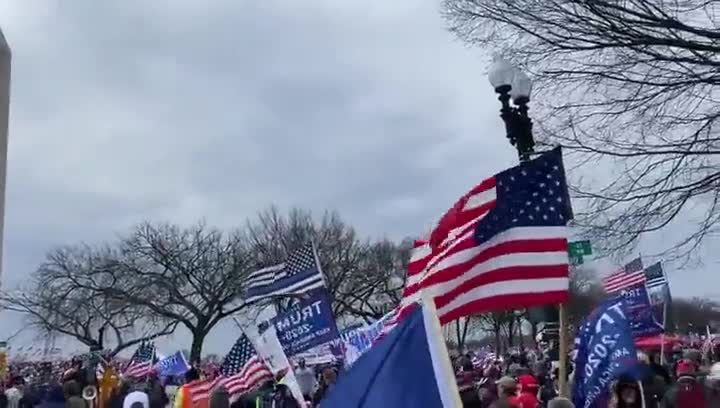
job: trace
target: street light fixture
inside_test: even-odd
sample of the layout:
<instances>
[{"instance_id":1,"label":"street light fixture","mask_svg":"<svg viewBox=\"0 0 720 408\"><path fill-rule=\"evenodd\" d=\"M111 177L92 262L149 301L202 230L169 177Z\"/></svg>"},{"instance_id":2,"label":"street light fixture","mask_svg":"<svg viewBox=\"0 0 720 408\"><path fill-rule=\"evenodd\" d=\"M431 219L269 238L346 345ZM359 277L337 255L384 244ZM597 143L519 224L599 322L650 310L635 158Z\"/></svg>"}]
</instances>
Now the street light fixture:
<instances>
[{"instance_id":1,"label":"street light fixture","mask_svg":"<svg viewBox=\"0 0 720 408\"><path fill-rule=\"evenodd\" d=\"M490 67L488 76L492 86L499 95L498 99L501 103L500 115L505 124L506 135L512 145L516 147L521 161L529 160L535 146L532 130L532 122L528 115L528 103L530 99L532 88L532 81L526 74L500 57L496 57Z\"/></svg>"}]
</instances>

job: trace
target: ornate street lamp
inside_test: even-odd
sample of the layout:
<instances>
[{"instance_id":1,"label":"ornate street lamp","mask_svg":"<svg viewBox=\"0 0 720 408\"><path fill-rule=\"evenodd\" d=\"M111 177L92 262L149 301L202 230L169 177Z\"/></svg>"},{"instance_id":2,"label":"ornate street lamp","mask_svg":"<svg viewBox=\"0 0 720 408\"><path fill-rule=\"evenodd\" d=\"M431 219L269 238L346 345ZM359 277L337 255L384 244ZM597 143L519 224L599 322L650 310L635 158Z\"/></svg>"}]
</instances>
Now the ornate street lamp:
<instances>
[{"instance_id":1,"label":"ornate street lamp","mask_svg":"<svg viewBox=\"0 0 720 408\"><path fill-rule=\"evenodd\" d=\"M525 161L530 159L530 155L534 152L534 140L532 132L532 122L528 115L528 104L532 89L532 82L527 75L500 57L496 57L490 67L488 76L491 84L499 95L498 99L501 103L500 115L505 124L506 135L512 145L516 147L520 160Z\"/></svg>"},{"instance_id":2,"label":"ornate street lamp","mask_svg":"<svg viewBox=\"0 0 720 408\"><path fill-rule=\"evenodd\" d=\"M509 141L517 150L520 161L527 161L534 152L535 143L532 131L532 121L528 115L528 105L532 90L532 81L526 74L501 57L496 57L490 67L488 74L489 80L495 91L501 104L500 115L505 125L506 135ZM544 322L544 330L547 334L549 339L556 341L559 336L559 314L557 305L549 305L528 310L528 319L532 324Z\"/></svg>"}]
</instances>

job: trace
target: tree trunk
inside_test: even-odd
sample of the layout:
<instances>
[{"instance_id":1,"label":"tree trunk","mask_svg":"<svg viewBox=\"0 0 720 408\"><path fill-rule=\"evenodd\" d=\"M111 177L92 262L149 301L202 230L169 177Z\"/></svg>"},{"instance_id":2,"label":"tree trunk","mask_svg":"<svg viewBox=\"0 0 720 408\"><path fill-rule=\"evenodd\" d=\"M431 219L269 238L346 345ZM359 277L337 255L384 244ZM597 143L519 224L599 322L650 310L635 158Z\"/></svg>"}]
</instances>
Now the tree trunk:
<instances>
[{"instance_id":1,"label":"tree trunk","mask_svg":"<svg viewBox=\"0 0 720 408\"><path fill-rule=\"evenodd\" d=\"M204 340L207 334L206 330L198 330L193 332L193 338L191 346L190 355L190 363L192 364L200 362Z\"/></svg>"}]
</instances>

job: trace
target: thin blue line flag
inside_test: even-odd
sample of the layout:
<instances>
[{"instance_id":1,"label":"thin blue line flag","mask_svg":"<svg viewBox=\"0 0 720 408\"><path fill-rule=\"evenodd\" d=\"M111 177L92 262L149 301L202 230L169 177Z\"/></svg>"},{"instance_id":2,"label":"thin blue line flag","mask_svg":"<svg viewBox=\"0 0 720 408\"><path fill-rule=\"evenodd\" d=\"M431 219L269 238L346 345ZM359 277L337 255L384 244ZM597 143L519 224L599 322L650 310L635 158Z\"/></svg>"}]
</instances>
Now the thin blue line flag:
<instances>
[{"instance_id":1,"label":"thin blue line flag","mask_svg":"<svg viewBox=\"0 0 720 408\"><path fill-rule=\"evenodd\" d=\"M431 299L424 298L422 306L417 305L397 327L358 359L349 371L339 377L335 386L320 404L321 408L376 408L381 407L404 408L432 407L443 408L462 408L457 386L441 331L434 304Z\"/></svg>"}]
</instances>

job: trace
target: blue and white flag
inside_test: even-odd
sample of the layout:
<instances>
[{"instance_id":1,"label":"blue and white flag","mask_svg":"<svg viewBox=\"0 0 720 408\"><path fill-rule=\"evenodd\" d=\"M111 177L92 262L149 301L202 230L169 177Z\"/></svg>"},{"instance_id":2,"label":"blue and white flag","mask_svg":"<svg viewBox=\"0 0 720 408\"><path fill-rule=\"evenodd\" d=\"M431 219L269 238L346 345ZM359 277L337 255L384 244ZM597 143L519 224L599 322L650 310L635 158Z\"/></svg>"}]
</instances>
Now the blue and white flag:
<instances>
[{"instance_id":1,"label":"blue and white flag","mask_svg":"<svg viewBox=\"0 0 720 408\"><path fill-rule=\"evenodd\" d=\"M594 310L586 320L580 325L580 331L576 340L577 354L575 358L575 384L573 392L573 401L576 408L600 408L606 406L610 383L622 376L629 376L635 380L639 378L639 367L635 345L631 329L625 301L621 297L606 302Z\"/></svg>"},{"instance_id":2,"label":"blue and white flag","mask_svg":"<svg viewBox=\"0 0 720 408\"><path fill-rule=\"evenodd\" d=\"M169 377L180 376L187 372L190 368L182 351L179 351L171 355L163 358L156 363L155 368L160 377Z\"/></svg>"},{"instance_id":3,"label":"blue and white flag","mask_svg":"<svg viewBox=\"0 0 720 408\"><path fill-rule=\"evenodd\" d=\"M264 299L278 296L297 295L325 286L318 260L312 244L307 244L290 255L286 262L255 271L247 279L247 289L245 303L252 303Z\"/></svg>"},{"instance_id":4,"label":"blue and white flag","mask_svg":"<svg viewBox=\"0 0 720 408\"><path fill-rule=\"evenodd\" d=\"M433 301L425 298L422 306L417 306L386 336L380 340L366 353L359 358L348 372L339 377L337 383L320 405L324 408L373 408L382 407L405 408L430 407L445 408L462 408L457 386Z\"/></svg>"}]
</instances>

